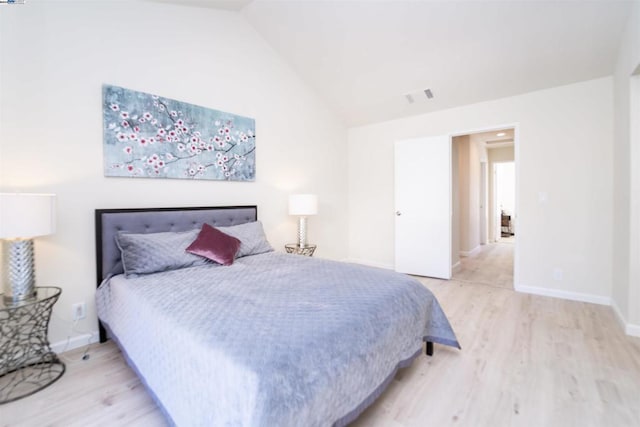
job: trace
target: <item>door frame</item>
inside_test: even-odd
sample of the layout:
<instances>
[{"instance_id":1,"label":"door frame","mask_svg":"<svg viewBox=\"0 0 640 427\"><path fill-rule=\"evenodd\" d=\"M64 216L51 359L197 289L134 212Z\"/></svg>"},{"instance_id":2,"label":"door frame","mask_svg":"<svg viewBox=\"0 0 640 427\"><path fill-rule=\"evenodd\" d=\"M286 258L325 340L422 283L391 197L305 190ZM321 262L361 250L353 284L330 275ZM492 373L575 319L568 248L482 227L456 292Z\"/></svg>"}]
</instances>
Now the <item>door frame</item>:
<instances>
[{"instance_id":1,"label":"door frame","mask_svg":"<svg viewBox=\"0 0 640 427\"><path fill-rule=\"evenodd\" d=\"M480 240L479 238L480 245L486 245L489 239L488 234L488 185L488 161L481 159L480 164Z\"/></svg>"},{"instance_id":2,"label":"door frame","mask_svg":"<svg viewBox=\"0 0 640 427\"><path fill-rule=\"evenodd\" d=\"M478 128L458 130L453 132L448 132L451 138L458 136L501 130L507 128L514 128L514 154L515 176L515 189L516 187L515 202L516 218L513 219L520 225L519 217L522 213L520 202L520 196L521 192L520 185L520 139L519 122L515 122ZM520 269L520 243L521 239L516 238L514 244L514 254L513 273L514 281L513 285L514 289L518 289L519 285ZM518 230L522 230L521 225Z\"/></svg>"}]
</instances>

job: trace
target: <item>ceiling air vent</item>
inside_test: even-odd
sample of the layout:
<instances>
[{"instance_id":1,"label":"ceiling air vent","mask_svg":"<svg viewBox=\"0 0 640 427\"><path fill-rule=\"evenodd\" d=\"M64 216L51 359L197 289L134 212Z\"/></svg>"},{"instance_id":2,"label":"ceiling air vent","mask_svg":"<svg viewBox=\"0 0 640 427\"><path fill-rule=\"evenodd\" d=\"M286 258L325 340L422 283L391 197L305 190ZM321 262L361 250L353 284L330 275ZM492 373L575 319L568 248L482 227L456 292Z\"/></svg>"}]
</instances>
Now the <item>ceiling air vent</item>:
<instances>
[{"instance_id":1,"label":"ceiling air vent","mask_svg":"<svg viewBox=\"0 0 640 427\"><path fill-rule=\"evenodd\" d=\"M405 94L404 96L409 104L417 103L418 104L426 102L434 98L434 96L430 88L421 90Z\"/></svg>"}]
</instances>

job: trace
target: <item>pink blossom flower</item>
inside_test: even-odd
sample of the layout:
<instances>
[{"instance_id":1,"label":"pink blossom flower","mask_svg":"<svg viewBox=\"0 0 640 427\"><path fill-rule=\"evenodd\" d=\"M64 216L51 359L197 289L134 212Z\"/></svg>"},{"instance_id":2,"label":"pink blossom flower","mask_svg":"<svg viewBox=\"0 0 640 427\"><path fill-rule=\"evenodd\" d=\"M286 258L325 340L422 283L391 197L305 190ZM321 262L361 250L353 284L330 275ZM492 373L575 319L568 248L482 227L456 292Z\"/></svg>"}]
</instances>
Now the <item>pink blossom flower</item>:
<instances>
[{"instance_id":1,"label":"pink blossom flower","mask_svg":"<svg viewBox=\"0 0 640 427\"><path fill-rule=\"evenodd\" d=\"M177 117L178 114L177 113L175 110L171 110L173 111L169 111L171 112L169 113L171 117Z\"/></svg>"},{"instance_id":2,"label":"pink blossom flower","mask_svg":"<svg viewBox=\"0 0 640 427\"><path fill-rule=\"evenodd\" d=\"M181 128L182 132L187 133L189 129L187 127L183 127Z\"/></svg>"},{"instance_id":3,"label":"pink blossom flower","mask_svg":"<svg viewBox=\"0 0 640 427\"><path fill-rule=\"evenodd\" d=\"M129 139L133 140L137 140L138 137L137 136L135 133L132 133L129 135Z\"/></svg>"},{"instance_id":4,"label":"pink blossom flower","mask_svg":"<svg viewBox=\"0 0 640 427\"><path fill-rule=\"evenodd\" d=\"M127 154L132 154L133 149L132 148L131 146L128 146L123 149L123 151Z\"/></svg>"},{"instance_id":5,"label":"pink blossom flower","mask_svg":"<svg viewBox=\"0 0 640 427\"><path fill-rule=\"evenodd\" d=\"M127 168L129 172L133 172L134 170L134 166L132 165L128 165Z\"/></svg>"},{"instance_id":6,"label":"pink blossom flower","mask_svg":"<svg viewBox=\"0 0 640 427\"><path fill-rule=\"evenodd\" d=\"M221 158L223 162L227 162L229 160L227 156L225 155L221 157Z\"/></svg>"},{"instance_id":7,"label":"pink blossom flower","mask_svg":"<svg viewBox=\"0 0 640 427\"><path fill-rule=\"evenodd\" d=\"M183 151L185 150L185 146L181 143L179 143L178 145L177 143L177 148L179 151Z\"/></svg>"},{"instance_id":8,"label":"pink blossom flower","mask_svg":"<svg viewBox=\"0 0 640 427\"><path fill-rule=\"evenodd\" d=\"M200 139L195 136L192 136L191 138L191 142L194 143L198 143L199 140Z\"/></svg>"},{"instance_id":9,"label":"pink blossom flower","mask_svg":"<svg viewBox=\"0 0 640 427\"><path fill-rule=\"evenodd\" d=\"M231 174L229 172L225 172L225 177L230 177Z\"/></svg>"},{"instance_id":10,"label":"pink blossom flower","mask_svg":"<svg viewBox=\"0 0 640 427\"><path fill-rule=\"evenodd\" d=\"M229 142L231 141L231 137L228 135L226 135L225 138L226 141Z\"/></svg>"},{"instance_id":11,"label":"pink blossom flower","mask_svg":"<svg viewBox=\"0 0 640 427\"><path fill-rule=\"evenodd\" d=\"M155 119L152 119L150 123L153 125L156 125L158 122L158 120L154 118Z\"/></svg>"},{"instance_id":12,"label":"pink blossom flower","mask_svg":"<svg viewBox=\"0 0 640 427\"><path fill-rule=\"evenodd\" d=\"M152 144L156 141L154 137L150 137L148 140L150 145L151 144Z\"/></svg>"},{"instance_id":13,"label":"pink blossom flower","mask_svg":"<svg viewBox=\"0 0 640 427\"><path fill-rule=\"evenodd\" d=\"M145 123L146 121L147 120L143 117L141 117L138 119L139 123Z\"/></svg>"},{"instance_id":14,"label":"pink blossom flower","mask_svg":"<svg viewBox=\"0 0 640 427\"><path fill-rule=\"evenodd\" d=\"M166 134L166 131L164 129L160 128L159 130L158 128L157 134L161 136Z\"/></svg>"},{"instance_id":15,"label":"pink blossom flower","mask_svg":"<svg viewBox=\"0 0 640 427\"><path fill-rule=\"evenodd\" d=\"M117 104L113 103L110 106L110 107L113 111L117 111L119 110L119 106Z\"/></svg>"},{"instance_id":16,"label":"pink blossom flower","mask_svg":"<svg viewBox=\"0 0 640 427\"><path fill-rule=\"evenodd\" d=\"M147 112L146 111L143 115L143 116L146 120L150 120L152 117L151 113Z\"/></svg>"},{"instance_id":17,"label":"pink blossom flower","mask_svg":"<svg viewBox=\"0 0 640 427\"><path fill-rule=\"evenodd\" d=\"M121 124L121 126L126 128L129 127L129 123L126 121L122 121Z\"/></svg>"},{"instance_id":18,"label":"pink blossom flower","mask_svg":"<svg viewBox=\"0 0 640 427\"><path fill-rule=\"evenodd\" d=\"M176 132L172 130L173 131L169 131L169 136L174 137L178 134Z\"/></svg>"},{"instance_id":19,"label":"pink blossom flower","mask_svg":"<svg viewBox=\"0 0 640 427\"><path fill-rule=\"evenodd\" d=\"M176 123L178 126L182 126L184 125L184 121L182 119L178 119L176 122Z\"/></svg>"},{"instance_id":20,"label":"pink blossom flower","mask_svg":"<svg viewBox=\"0 0 640 427\"><path fill-rule=\"evenodd\" d=\"M159 167L163 167L164 166L164 162L163 161L159 161L158 164Z\"/></svg>"},{"instance_id":21,"label":"pink blossom flower","mask_svg":"<svg viewBox=\"0 0 640 427\"><path fill-rule=\"evenodd\" d=\"M127 139L127 136L126 135L122 133L118 133L117 136L118 140L123 141Z\"/></svg>"},{"instance_id":22,"label":"pink blossom flower","mask_svg":"<svg viewBox=\"0 0 640 427\"><path fill-rule=\"evenodd\" d=\"M210 144L206 146L207 151L213 151L213 147L214 149L213 145Z\"/></svg>"},{"instance_id":23,"label":"pink blossom flower","mask_svg":"<svg viewBox=\"0 0 640 427\"><path fill-rule=\"evenodd\" d=\"M191 168L190 168L188 172L190 176L191 174L192 176L196 174L196 173L195 169Z\"/></svg>"},{"instance_id":24,"label":"pink blossom flower","mask_svg":"<svg viewBox=\"0 0 640 427\"><path fill-rule=\"evenodd\" d=\"M218 129L218 134L221 135L225 134L224 133L224 130L221 128Z\"/></svg>"},{"instance_id":25,"label":"pink blossom flower","mask_svg":"<svg viewBox=\"0 0 640 427\"><path fill-rule=\"evenodd\" d=\"M120 116L124 119L130 118L129 117L129 113L127 112L123 112L125 111L121 112Z\"/></svg>"},{"instance_id":26,"label":"pink blossom flower","mask_svg":"<svg viewBox=\"0 0 640 427\"><path fill-rule=\"evenodd\" d=\"M140 145L145 146L147 143L148 142L146 138L140 138L139 141Z\"/></svg>"}]
</instances>

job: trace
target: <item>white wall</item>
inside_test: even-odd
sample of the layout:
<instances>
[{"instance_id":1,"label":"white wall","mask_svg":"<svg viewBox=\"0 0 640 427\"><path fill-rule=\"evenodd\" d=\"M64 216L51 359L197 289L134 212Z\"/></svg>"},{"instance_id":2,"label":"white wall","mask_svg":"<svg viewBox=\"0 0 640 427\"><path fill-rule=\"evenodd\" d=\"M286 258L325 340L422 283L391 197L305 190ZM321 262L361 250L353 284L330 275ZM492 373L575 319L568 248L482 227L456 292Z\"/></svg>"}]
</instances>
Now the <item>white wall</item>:
<instances>
[{"instance_id":1,"label":"white wall","mask_svg":"<svg viewBox=\"0 0 640 427\"><path fill-rule=\"evenodd\" d=\"M146 2L50 2L28 2L25 6L0 8L0 35L2 54L1 84L0 191L44 191L58 194L58 227L56 235L36 240L37 277L40 285L51 284L63 287L63 296L55 307L50 336L52 342L62 341L70 332L71 304L81 301L88 303L88 319L79 323L78 330L96 330L95 310L94 209L105 208L257 204L268 238L278 250L296 237L296 219L287 215L287 195L301 191L319 194L319 215L309 219L309 241L318 244L317 256L341 259L346 257L347 208L346 187L346 129L237 13ZM255 118L257 131L256 182L230 182L109 178L103 176L101 96L101 84L108 83Z\"/></svg>"},{"instance_id":2,"label":"white wall","mask_svg":"<svg viewBox=\"0 0 640 427\"><path fill-rule=\"evenodd\" d=\"M459 211L458 218L453 220L457 222L459 229L458 236L453 236L453 240L458 239L459 253L463 256L468 255L480 246L479 211L479 200L480 185L479 181L480 173L480 161L478 148L476 143L472 141L470 135L457 136L453 138L453 145L457 145L459 153L458 163Z\"/></svg>"},{"instance_id":3,"label":"white wall","mask_svg":"<svg viewBox=\"0 0 640 427\"><path fill-rule=\"evenodd\" d=\"M394 265L393 181L393 140L445 134L459 134L487 128L519 123L518 156L519 231L516 287L523 290L606 303L611 295L612 161L612 128L613 116L612 77L590 81L398 120L349 129L349 257L381 265ZM561 282L553 279L553 268L562 268L564 272ZM540 204L537 196L540 191L548 192L548 201Z\"/></svg>"},{"instance_id":4,"label":"white wall","mask_svg":"<svg viewBox=\"0 0 640 427\"><path fill-rule=\"evenodd\" d=\"M640 136L636 135L633 141L631 134L630 85L631 77L640 65L640 4L635 1L620 49L614 78L615 112L613 169L614 173L614 211L613 226L612 278L613 286L612 299L617 312L628 333L640 336L640 207L640 179L634 177L640 172ZM633 113L636 118L640 115L640 108Z\"/></svg>"}]
</instances>

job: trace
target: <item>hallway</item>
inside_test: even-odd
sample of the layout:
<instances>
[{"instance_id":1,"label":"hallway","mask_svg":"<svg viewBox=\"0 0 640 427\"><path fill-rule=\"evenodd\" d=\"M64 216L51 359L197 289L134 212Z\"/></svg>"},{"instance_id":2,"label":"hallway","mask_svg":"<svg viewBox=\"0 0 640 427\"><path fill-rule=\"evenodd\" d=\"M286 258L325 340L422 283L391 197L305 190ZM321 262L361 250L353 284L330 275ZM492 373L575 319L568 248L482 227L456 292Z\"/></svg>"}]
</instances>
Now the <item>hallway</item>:
<instances>
[{"instance_id":1,"label":"hallway","mask_svg":"<svg viewBox=\"0 0 640 427\"><path fill-rule=\"evenodd\" d=\"M454 269L451 281L470 282L510 289L514 289L513 273L514 243L508 242L498 242L481 246L481 248L476 254L466 257L461 257L459 266Z\"/></svg>"}]
</instances>

